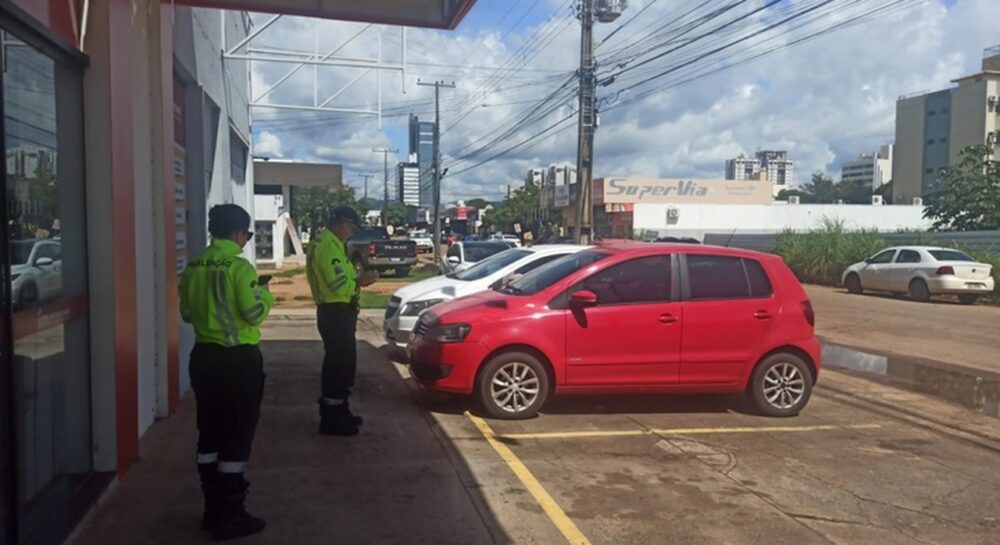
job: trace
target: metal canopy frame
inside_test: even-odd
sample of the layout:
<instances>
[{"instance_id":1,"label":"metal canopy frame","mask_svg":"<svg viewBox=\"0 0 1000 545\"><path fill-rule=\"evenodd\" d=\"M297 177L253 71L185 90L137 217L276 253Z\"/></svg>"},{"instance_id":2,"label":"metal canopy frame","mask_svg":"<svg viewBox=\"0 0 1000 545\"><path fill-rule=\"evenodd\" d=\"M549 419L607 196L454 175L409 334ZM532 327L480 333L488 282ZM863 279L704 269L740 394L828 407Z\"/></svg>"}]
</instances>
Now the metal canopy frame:
<instances>
[{"instance_id":1,"label":"metal canopy frame","mask_svg":"<svg viewBox=\"0 0 1000 545\"><path fill-rule=\"evenodd\" d=\"M383 31L378 29L378 53L376 58L361 58L337 56L339 52L375 25L367 24L340 45L325 53L319 51L319 20L314 21L314 51L277 50L254 46L254 41L281 19L284 15L274 15L243 38L233 47L222 51L223 60L276 63L293 65L283 76L258 95L251 93L249 106L253 108L367 115L377 116L379 129L382 129L382 97L383 71L399 72L402 94L406 94L406 27L400 27L400 62L386 62L383 55ZM307 65L313 67L313 104L289 104L262 102ZM336 99L374 71L377 83L377 105L375 109L350 108L330 106ZM361 70L358 75L330 94L324 100L320 100L319 70L320 66Z\"/></svg>"}]
</instances>

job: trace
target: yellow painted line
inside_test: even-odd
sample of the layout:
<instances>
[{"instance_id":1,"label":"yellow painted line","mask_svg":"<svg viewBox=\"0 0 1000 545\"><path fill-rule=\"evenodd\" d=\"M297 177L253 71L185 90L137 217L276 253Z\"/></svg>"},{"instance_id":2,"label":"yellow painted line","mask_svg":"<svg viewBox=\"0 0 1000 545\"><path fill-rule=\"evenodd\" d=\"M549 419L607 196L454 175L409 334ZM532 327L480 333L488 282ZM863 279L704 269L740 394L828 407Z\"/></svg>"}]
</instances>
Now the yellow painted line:
<instances>
[{"instance_id":1,"label":"yellow painted line","mask_svg":"<svg viewBox=\"0 0 1000 545\"><path fill-rule=\"evenodd\" d=\"M877 424L861 424L844 426L834 425L794 426L770 427L734 427L712 428L680 428L658 429L591 431L537 433L519 433L495 435L496 439L507 440L532 439L563 439L597 437L633 436L654 435L689 435L712 434L769 433L787 433L825 431L843 429L876 429L882 426Z\"/></svg>"},{"instance_id":2,"label":"yellow painted line","mask_svg":"<svg viewBox=\"0 0 1000 545\"><path fill-rule=\"evenodd\" d=\"M590 542L528 469L508 446L497 440L497 436L491 428L484 420L469 413L465 412L470 421L475 425L483 436L515 474L540 506L549 518L570 544L575 545L590 545Z\"/></svg>"}]
</instances>

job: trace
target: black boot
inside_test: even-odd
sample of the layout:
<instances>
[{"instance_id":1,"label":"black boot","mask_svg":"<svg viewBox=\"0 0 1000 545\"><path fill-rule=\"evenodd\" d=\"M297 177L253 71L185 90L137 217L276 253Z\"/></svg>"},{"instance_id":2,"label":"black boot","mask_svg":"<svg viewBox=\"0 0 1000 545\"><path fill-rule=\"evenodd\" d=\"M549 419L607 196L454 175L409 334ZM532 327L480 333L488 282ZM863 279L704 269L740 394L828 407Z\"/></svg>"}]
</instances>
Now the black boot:
<instances>
[{"instance_id":1,"label":"black boot","mask_svg":"<svg viewBox=\"0 0 1000 545\"><path fill-rule=\"evenodd\" d=\"M217 525L219 517L219 487L218 482L217 463L199 463L198 468L204 500L204 511L201 525L204 530L212 530Z\"/></svg>"},{"instance_id":2,"label":"black boot","mask_svg":"<svg viewBox=\"0 0 1000 545\"><path fill-rule=\"evenodd\" d=\"M343 405L343 409L348 416L354 423L357 426L361 426L363 423L363 417L355 415L350 411L349 402L346 398Z\"/></svg>"},{"instance_id":3,"label":"black boot","mask_svg":"<svg viewBox=\"0 0 1000 545\"><path fill-rule=\"evenodd\" d=\"M222 541L259 533L267 525L263 519L250 515L246 510L244 505L249 483L243 479L243 473L218 473L219 495L219 517L211 535L213 540Z\"/></svg>"},{"instance_id":4,"label":"black boot","mask_svg":"<svg viewBox=\"0 0 1000 545\"><path fill-rule=\"evenodd\" d=\"M349 413L345 411L345 404L335 405L326 404L321 401L319 406L321 421L319 428L319 433L323 435L348 436L353 436L359 433L358 426Z\"/></svg>"}]
</instances>

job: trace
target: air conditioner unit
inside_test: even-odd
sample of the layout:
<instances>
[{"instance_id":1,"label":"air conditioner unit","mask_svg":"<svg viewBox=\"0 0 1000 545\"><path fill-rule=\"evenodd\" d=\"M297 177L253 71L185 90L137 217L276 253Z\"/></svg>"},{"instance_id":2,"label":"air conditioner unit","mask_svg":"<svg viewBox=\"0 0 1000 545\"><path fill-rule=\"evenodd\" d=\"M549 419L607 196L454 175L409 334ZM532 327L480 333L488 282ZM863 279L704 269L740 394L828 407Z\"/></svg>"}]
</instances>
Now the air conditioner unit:
<instances>
[{"instance_id":1,"label":"air conditioner unit","mask_svg":"<svg viewBox=\"0 0 1000 545\"><path fill-rule=\"evenodd\" d=\"M841 205L845 204L845 201L842 199L838 199L836 200L835 200L834 204Z\"/></svg>"},{"instance_id":2,"label":"air conditioner unit","mask_svg":"<svg viewBox=\"0 0 1000 545\"><path fill-rule=\"evenodd\" d=\"M993 111L1000 113L1000 97L993 95L995 96L989 96L987 100L988 102L988 108Z\"/></svg>"},{"instance_id":3,"label":"air conditioner unit","mask_svg":"<svg viewBox=\"0 0 1000 545\"><path fill-rule=\"evenodd\" d=\"M920 197L913 197L912 202L913 206L923 206L923 199Z\"/></svg>"},{"instance_id":4,"label":"air conditioner unit","mask_svg":"<svg viewBox=\"0 0 1000 545\"><path fill-rule=\"evenodd\" d=\"M875 206L881 206L884 204L882 195L873 195L872 198L872 205Z\"/></svg>"},{"instance_id":5,"label":"air conditioner unit","mask_svg":"<svg viewBox=\"0 0 1000 545\"><path fill-rule=\"evenodd\" d=\"M796 205L800 204L800 196L794 195L796 196L789 196L788 199L788 204Z\"/></svg>"}]
</instances>

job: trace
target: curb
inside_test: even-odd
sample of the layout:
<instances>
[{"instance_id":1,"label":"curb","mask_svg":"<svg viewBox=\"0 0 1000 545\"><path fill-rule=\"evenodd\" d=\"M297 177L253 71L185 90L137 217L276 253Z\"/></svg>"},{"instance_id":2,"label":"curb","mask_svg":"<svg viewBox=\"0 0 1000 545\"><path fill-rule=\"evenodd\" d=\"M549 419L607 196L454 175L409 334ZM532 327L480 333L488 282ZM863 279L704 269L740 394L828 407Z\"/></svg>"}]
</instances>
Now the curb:
<instances>
[{"instance_id":1,"label":"curb","mask_svg":"<svg viewBox=\"0 0 1000 545\"><path fill-rule=\"evenodd\" d=\"M874 353L840 345L822 342L822 361L823 367L846 371L887 383L891 385L925 394L958 404L990 416L1000 418L1000 373L924 358L887 353Z\"/></svg>"}]
</instances>

